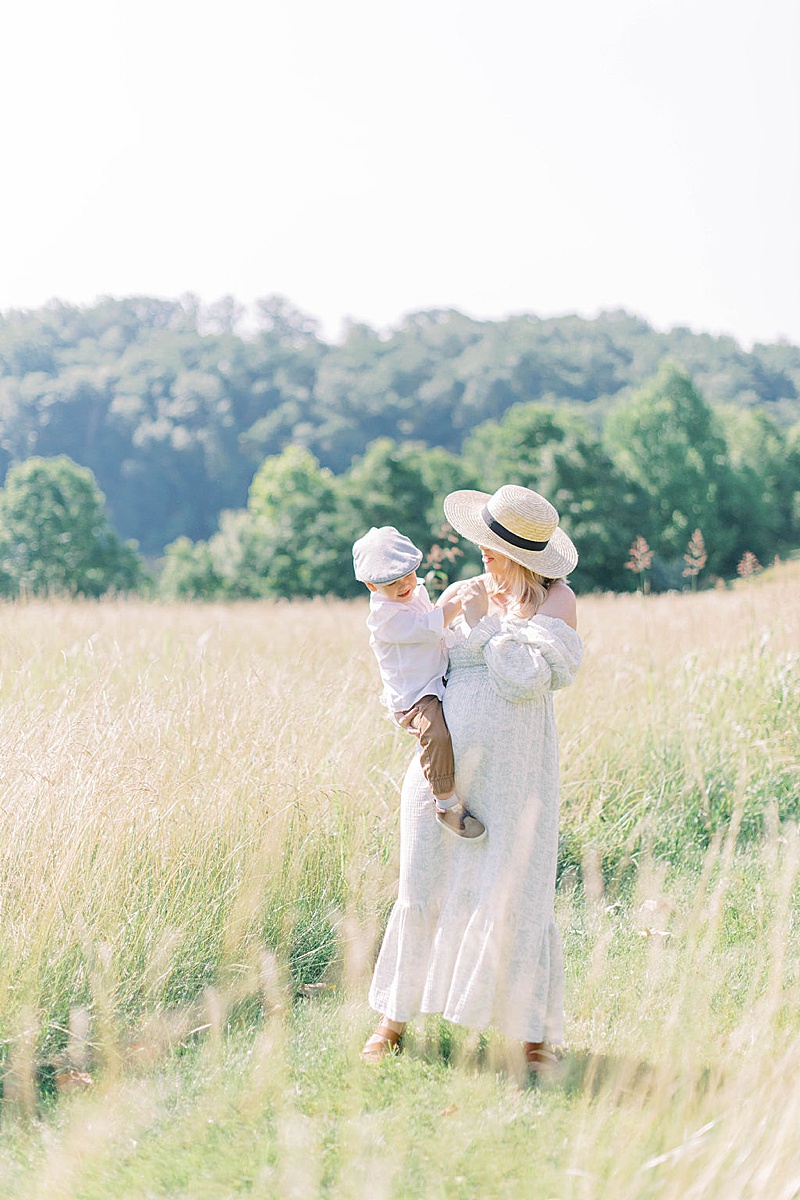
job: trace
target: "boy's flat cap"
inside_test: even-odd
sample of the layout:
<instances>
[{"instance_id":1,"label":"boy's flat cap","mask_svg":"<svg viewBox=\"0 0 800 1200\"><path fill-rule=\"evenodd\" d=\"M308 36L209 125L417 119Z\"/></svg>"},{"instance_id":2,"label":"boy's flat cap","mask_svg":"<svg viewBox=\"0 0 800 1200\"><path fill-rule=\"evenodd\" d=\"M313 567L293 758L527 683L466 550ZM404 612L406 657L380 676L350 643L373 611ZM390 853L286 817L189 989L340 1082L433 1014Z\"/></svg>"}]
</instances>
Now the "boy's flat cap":
<instances>
[{"instance_id":1,"label":"boy's flat cap","mask_svg":"<svg viewBox=\"0 0 800 1200\"><path fill-rule=\"evenodd\" d=\"M353 545L353 559L355 575L359 581L380 584L391 583L416 570L422 560L423 554L407 537L399 533L396 528L390 526L378 528L373 527Z\"/></svg>"}]
</instances>

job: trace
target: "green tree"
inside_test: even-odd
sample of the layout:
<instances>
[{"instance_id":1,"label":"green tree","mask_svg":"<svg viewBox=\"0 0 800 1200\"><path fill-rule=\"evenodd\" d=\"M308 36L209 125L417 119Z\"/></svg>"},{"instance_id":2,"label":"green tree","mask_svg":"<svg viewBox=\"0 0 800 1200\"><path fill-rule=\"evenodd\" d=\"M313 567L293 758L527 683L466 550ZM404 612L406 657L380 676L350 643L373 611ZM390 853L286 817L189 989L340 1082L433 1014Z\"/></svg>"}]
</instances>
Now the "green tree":
<instances>
[{"instance_id":1,"label":"green tree","mask_svg":"<svg viewBox=\"0 0 800 1200\"><path fill-rule=\"evenodd\" d=\"M246 510L225 510L220 515L219 528L208 541L191 542L188 538L177 539L167 547L164 567L159 583L159 594L164 599L256 599L273 593L280 594L277 587L271 586L270 571L273 557L268 531L263 522Z\"/></svg>"},{"instance_id":2,"label":"green tree","mask_svg":"<svg viewBox=\"0 0 800 1200\"><path fill-rule=\"evenodd\" d=\"M143 565L133 545L123 543L111 527L104 509L104 499L91 472L64 456L49 459L34 457L10 469L0 496L0 568L6 589L12 593L85 595L97 597L111 590L126 592L137 589L143 582Z\"/></svg>"},{"instance_id":3,"label":"green tree","mask_svg":"<svg viewBox=\"0 0 800 1200\"><path fill-rule=\"evenodd\" d=\"M166 548L164 565L159 582L159 595L166 600L201 599L216 599L224 594L224 581L215 566L213 557L207 542L201 541L194 543L187 537L180 537Z\"/></svg>"},{"instance_id":4,"label":"green tree","mask_svg":"<svg viewBox=\"0 0 800 1200\"><path fill-rule=\"evenodd\" d=\"M533 403L514 405L500 421L482 424L465 444L464 457L480 481L481 490L492 492L504 484L512 483L530 487L546 495L559 511L561 523L577 545L581 561L571 577L579 589L630 589L631 583L624 570L624 559L640 518L642 498L640 490L618 471L588 423L579 415Z\"/></svg>"},{"instance_id":5,"label":"green tree","mask_svg":"<svg viewBox=\"0 0 800 1200\"><path fill-rule=\"evenodd\" d=\"M612 410L605 425L605 440L610 454L621 471L646 494L648 504L639 531L665 562L682 565L682 555L694 529L703 530L711 568L722 574L738 544L738 533L732 521L735 483L722 430L712 410L684 370L667 361L645 387Z\"/></svg>"},{"instance_id":6,"label":"green tree","mask_svg":"<svg viewBox=\"0 0 800 1200\"><path fill-rule=\"evenodd\" d=\"M791 513L790 536L791 543L794 548L800 548L800 422L789 431L787 438L787 457L788 463L787 472L791 481Z\"/></svg>"},{"instance_id":7,"label":"green tree","mask_svg":"<svg viewBox=\"0 0 800 1200\"><path fill-rule=\"evenodd\" d=\"M624 312L605 313L592 320L571 316L542 320L528 313L500 321L477 321L452 309L411 313L393 329L380 331L354 323L337 345L322 341L316 322L279 295L263 298L244 324L236 299L225 297L209 307L190 295L172 301L142 296L103 300L89 308L55 302L36 310L0 313L0 478L11 463L64 454L92 470L107 500L110 519L122 538L135 537L147 553L158 554L176 538L210 539L224 510L243 509L253 473L263 461L294 445L307 448L322 466L344 475L375 440L439 448L456 456L481 422L502 421L514 405L535 402L561 412L570 404L599 429L614 400L644 386L667 354L674 358L710 404L729 403L741 410L767 411L784 431L800 420L800 347L782 343L743 351L734 340L678 329L663 334ZM685 541L678 530L667 551L678 564ZM679 506L689 538L696 521ZM727 561L736 562L741 547L729 546ZM712 553L712 529L702 524ZM434 486L433 510L440 504L439 489Z\"/></svg>"},{"instance_id":8,"label":"green tree","mask_svg":"<svg viewBox=\"0 0 800 1200\"><path fill-rule=\"evenodd\" d=\"M399 445L386 437L372 443L363 456L355 460L349 471L341 478L340 485L342 520L348 531L351 543L372 526L394 525L424 552L433 540L430 516L436 502L432 486L424 478L422 464L424 456L415 445ZM444 519L439 508L438 525Z\"/></svg>"},{"instance_id":9,"label":"green tree","mask_svg":"<svg viewBox=\"0 0 800 1200\"><path fill-rule=\"evenodd\" d=\"M469 465L460 458L438 447L430 449L419 443L399 444L386 437L372 443L363 456L354 460L350 470L339 479L341 537L351 543L373 526L393 525L414 542L426 558L432 545L441 543L445 521L442 502L448 492L461 488L475 487L476 481ZM478 553L453 562L443 561L441 570L454 579L472 568L480 570Z\"/></svg>"},{"instance_id":10,"label":"green tree","mask_svg":"<svg viewBox=\"0 0 800 1200\"><path fill-rule=\"evenodd\" d=\"M792 450L791 442L770 415L761 409L744 409L728 406L720 412L735 485L731 505L733 526L742 531L742 540L736 548L736 555L740 554L744 545L764 561L769 561L776 553L795 548L797 533L793 517L794 498L800 487L800 463Z\"/></svg>"},{"instance_id":11,"label":"green tree","mask_svg":"<svg viewBox=\"0 0 800 1200\"><path fill-rule=\"evenodd\" d=\"M206 543L179 539L168 547L160 588L161 597L238 598L272 595L287 597L323 595L354 596L363 590L352 574L352 542L372 524L398 524L427 554L443 523L441 501L448 490L474 483L458 459L444 451L402 447L385 440L373 445L345 476L336 478L307 450L294 445L265 460L252 481L247 510L222 512L219 530Z\"/></svg>"},{"instance_id":12,"label":"green tree","mask_svg":"<svg viewBox=\"0 0 800 1200\"><path fill-rule=\"evenodd\" d=\"M419 546L426 552L433 545L446 548L449 543L447 535L451 528L446 523L443 508L444 497L453 491L463 489L475 489L479 484L470 464L461 456L455 455L439 447L427 448L418 445L407 450L407 462L418 474L425 490L433 498L424 515L429 532L427 540ZM446 558L441 562L440 571L449 581L482 570L478 553L464 544L460 555L451 561Z\"/></svg>"},{"instance_id":13,"label":"green tree","mask_svg":"<svg viewBox=\"0 0 800 1200\"><path fill-rule=\"evenodd\" d=\"M287 598L330 594L348 594L352 568L349 559L351 540L338 519L338 487L330 471L321 467L312 453L298 446L289 446L279 455L266 459L256 474L250 488L248 503L248 517L255 525L264 556L264 572L269 593Z\"/></svg>"},{"instance_id":14,"label":"green tree","mask_svg":"<svg viewBox=\"0 0 800 1200\"><path fill-rule=\"evenodd\" d=\"M267 523L255 517L248 510L225 510L220 517L219 530L208 540L208 549L216 574L221 581L221 595L230 599L254 599L270 594L285 595L306 593L282 592L273 574L274 537Z\"/></svg>"}]
</instances>

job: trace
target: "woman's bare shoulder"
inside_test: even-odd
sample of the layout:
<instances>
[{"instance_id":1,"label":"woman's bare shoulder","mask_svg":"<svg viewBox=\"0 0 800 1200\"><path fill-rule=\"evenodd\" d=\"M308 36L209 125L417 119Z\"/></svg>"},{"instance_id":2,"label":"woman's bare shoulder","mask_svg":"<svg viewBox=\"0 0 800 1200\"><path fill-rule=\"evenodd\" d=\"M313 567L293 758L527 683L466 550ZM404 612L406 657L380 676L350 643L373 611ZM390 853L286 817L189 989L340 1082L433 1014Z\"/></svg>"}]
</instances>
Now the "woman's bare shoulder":
<instances>
[{"instance_id":1,"label":"woman's bare shoulder","mask_svg":"<svg viewBox=\"0 0 800 1200\"><path fill-rule=\"evenodd\" d=\"M573 628L577 630L577 607L575 594L569 585L563 580L556 580L551 585L544 603L538 610L537 614L561 619Z\"/></svg>"}]
</instances>

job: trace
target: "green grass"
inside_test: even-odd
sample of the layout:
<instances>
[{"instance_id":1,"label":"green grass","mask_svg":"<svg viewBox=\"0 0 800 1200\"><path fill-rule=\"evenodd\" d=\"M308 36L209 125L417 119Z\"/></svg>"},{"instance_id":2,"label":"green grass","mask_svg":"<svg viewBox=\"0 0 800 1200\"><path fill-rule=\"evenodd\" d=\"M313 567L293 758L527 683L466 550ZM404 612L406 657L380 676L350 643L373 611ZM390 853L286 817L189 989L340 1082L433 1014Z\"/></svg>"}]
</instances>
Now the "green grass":
<instances>
[{"instance_id":1,"label":"green grass","mask_svg":"<svg viewBox=\"0 0 800 1200\"><path fill-rule=\"evenodd\" d=\"M371 965L397 885L399 788L409 740L382 718L361 605L323 602L196 607L113 603L7 605L0 654L0 904L0 1032L3 1096L0 1118L0 1195L26 1198L279 1197L526 1197L567 1200L800 1196L796 1075L800 1060L800 982L797 808L800 797L800 624L795 563L729 591L691 596L592 598L580 604L586 663L575 687L557 697L564 788L558 913L567 964L567 1040L561 1084L532 1088L500 1035L454 1028L434 1017L411 1024L402 1056L370 1071L357 1054L374 1020L365 1000Z\"/></svg>"}]
</instances>

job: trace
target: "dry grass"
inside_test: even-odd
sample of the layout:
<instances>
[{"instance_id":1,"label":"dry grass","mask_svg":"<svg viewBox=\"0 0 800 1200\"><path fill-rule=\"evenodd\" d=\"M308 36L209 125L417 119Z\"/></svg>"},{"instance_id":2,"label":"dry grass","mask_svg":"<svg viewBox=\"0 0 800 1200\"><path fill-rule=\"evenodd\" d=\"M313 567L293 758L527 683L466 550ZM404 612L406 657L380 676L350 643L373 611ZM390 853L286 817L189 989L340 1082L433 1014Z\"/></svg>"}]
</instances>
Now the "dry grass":
<instances>
[{"instance_id":1,"label":"dry grass","mask_svg":"<svg viewBox=\"0 0 800 1200\"><path fill-rule=\"evenodd\" d=\"M685 865L695 846L699 863L715 831L726 828L739 797L743 835L758 838L781 816L799 818L797 727L800 720L800 693L797 686L800 655L800 562L740 583L734 590L705 592L694 596L612 596L588 599L580 607L587 662L577 685L561 698L565 863L579 860L586 843L599 847L608 868L623 867L627 858L645 848Z\"/></svg>"},{"instance_id":2,"label":"dry grass","mask_svg":"<svg viewBox=\"0 0 800 1200\"><path fill-rule=\"evenodd\" d=\"M406 1056L371 1075L357 1066L357 1048L371 1019L363 998L372 955L396 885L397 797L409 743L381 717L361 604L194 606L105 603L8 605L1 648L0 1031L5 1051L0 1183L4 1194L36 1197L411 1196L660 1197L789 1198L800 1193L793 1076L800 1062L796 913L799 846L793 823L800 797L800 612L796 563L722 593L590 598L580 605L587 660L578 684L559 697L564 789L564 839L558 913L567 948L570 1028L564 1087L525 1091L501 1042L429 1022L413 1027Z\"/></svg>"}]
</instances>

